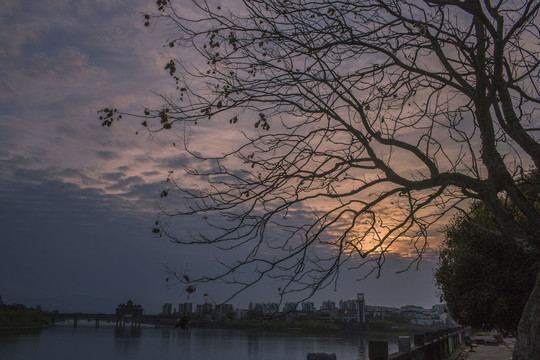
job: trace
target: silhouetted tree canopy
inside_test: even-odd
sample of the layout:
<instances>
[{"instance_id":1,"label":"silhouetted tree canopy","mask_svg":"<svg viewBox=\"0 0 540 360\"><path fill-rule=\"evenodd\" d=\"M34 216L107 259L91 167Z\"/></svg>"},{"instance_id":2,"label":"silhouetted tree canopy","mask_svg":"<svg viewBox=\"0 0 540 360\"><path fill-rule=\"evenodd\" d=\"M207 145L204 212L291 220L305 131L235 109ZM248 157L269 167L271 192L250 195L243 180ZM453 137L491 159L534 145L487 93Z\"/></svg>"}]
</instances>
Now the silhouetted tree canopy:
<instances>
[{"instance_id":1,"label":"silhouetted tree canopy","mask_svg":"<svg viewBox=\"0 0 540 360\"><path fill-rule=\"evenodd\" d=\"M455 217L447 228L439 259L439 267L435 273L436 282L441 291L441 301L446 302L449 310L454 319L461 324L489 330L496 329L505 334L516 331L524 308L534 286L537 273L540 268L540 258L516 246L513 242L487 231L498 228L497 222L482 203L476 203L471 208L468 214Z\"/></svg>"}]
</instances>

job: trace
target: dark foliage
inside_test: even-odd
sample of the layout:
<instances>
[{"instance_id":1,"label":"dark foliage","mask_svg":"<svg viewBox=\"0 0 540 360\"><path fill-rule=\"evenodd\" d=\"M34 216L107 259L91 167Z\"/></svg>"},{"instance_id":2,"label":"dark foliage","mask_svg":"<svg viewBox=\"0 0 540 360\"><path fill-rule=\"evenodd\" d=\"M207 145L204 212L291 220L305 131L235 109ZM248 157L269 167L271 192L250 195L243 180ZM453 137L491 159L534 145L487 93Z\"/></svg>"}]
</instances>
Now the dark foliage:
<instances>
[{"instance_id":1,"label":"dark foliage","mask_svg":"<svg viewBox=\"0 0 540 360\"><path fill-rule=\"evenodd\" d=\"M485 329L497 329L505 333L516 331L521 315L534 286L537 272L540 268L540 260L537 255L520 247L516 247L515 243L498 234L498 223L482 203L475 203L467 214L455 217L446 232L446 236L440 255L440 265L435 274L437 285L442 290L441 300L446 301L451 315L462 324ZM535 176L528 176L522 182L524 190L530 197L538 197L537 187L538 182ZM509 204L508 206L515 215L517 223L521 220L518 212Z\"/></svg>"}]
</instances>

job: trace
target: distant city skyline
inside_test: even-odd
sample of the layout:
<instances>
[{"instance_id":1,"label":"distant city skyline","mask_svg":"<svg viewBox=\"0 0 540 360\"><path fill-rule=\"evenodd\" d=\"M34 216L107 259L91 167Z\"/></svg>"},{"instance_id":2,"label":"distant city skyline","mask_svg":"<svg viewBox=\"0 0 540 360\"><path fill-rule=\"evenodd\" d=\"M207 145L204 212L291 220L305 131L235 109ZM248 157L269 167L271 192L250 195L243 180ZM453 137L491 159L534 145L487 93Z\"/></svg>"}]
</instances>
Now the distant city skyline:
<instances>
[{"instance_id":1,"label":"distant city skyline","mask_svg":"<svg viewBox=\"0 0 540 360\"><path fill-rule=\"evenodd\" d=\"M131 326L140 326L141 322L145 323L167 319L167 321L182 318L204 323L208 321L273 319L298 320L314 320L345 323L357 323L362 324L378 320L386 320L412 323L418 325L432 325L454 323L448 312L446 305L440 304L427 308L415 305L407 305L399 308L365 304L364 294L358 293L356 299L338 300L340 301L326 300L318 308L311 300L300 303L249 303L249 308L245 309L237 307L230 303L215 305L207 302L202 304L180 303L176 306L171 303L164 303L160 312L145 311L141 304L137 304L130 299L125 303L118 304L114 312L95 313L79 312L73 312L69 313L39 309L55 319L73 321L73 326L77 327L79 319L95 320L95 326L98 327L101 320L108 320L115 319L118 325L127 323L120 318L132 319Z\"/></svg>"}]
</instances>

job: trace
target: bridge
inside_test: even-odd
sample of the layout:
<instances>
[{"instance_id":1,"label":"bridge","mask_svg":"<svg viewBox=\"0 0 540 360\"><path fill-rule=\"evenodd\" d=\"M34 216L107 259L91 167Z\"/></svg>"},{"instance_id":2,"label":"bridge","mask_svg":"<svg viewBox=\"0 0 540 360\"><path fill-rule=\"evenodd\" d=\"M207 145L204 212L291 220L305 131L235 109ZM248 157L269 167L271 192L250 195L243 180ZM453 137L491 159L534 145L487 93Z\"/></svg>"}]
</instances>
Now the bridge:
<instances>
[{"instance_id":1,"label":"bridge","mask_svg":"<svg viewBox=\"0 0 540 360\"><path fill-rule=\"evenodd\" d=\"M100 322L115 322L116 327L124 327L129 324L133 327L140 327L141 323L157 325L168 324L174 323L176 319L174 316L166 315L143 315L143 309L141 305L135 304L130 300L127 303L118 305L114 314L96 313L46 313L53 323L61 321L73 321L73 326L77 328L79 321L95 322L95 327L99 327Z\"/></svg>"},{"instance_id":2,"label":"bridge","mask_svg":"<svg viewBox=\"0 0 540 360\"><path fill-rule=\"evenodd\" d=\"M128 324L132 327L140 327L141 324L148 324L157 326L169 324L174 324L176 321L176 317L168 315L143 315L136 317L120 317L116 314L94 313L47 313L46 316L54 323L68 321L72 321L74 327L77 327L79 323L85 321L90 322L94 322L96 329L101 323L105 322L110 323L115 322L115 326L120 327L124 327Z\"/></svg>"}]
</instances>

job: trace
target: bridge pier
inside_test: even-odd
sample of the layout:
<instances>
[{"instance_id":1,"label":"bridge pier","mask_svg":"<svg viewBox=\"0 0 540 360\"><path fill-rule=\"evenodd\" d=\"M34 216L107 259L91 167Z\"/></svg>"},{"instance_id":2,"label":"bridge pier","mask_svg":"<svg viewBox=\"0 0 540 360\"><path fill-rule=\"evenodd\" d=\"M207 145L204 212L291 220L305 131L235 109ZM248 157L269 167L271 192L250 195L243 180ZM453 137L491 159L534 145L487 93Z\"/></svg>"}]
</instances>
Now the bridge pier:
<instances>
[{"instance_id":1,"label":"bridge pier","mask_svg":"<svg viewBox=\"0 0 540 360\"><path fill-rule=\"evenodd\" d=\"M97 318L96 317L95 324L95 328L99 328L99 326L100 320Z\"/></svg>"},{"instance_id":2,"label":"bridge pier","mask_svg":"<svg viewBox=\"0 0 540 360\"><path fill-rule=\"evenodd\" d=\"M78 319L76 318L74 318L74 324L73 322L74 326L72 327L77 328L78 324Z\"/></svg>"}]
</instances>

